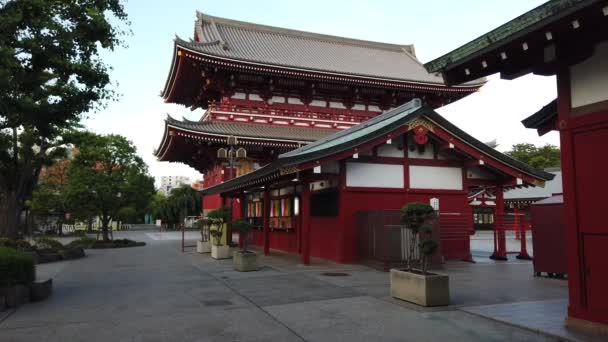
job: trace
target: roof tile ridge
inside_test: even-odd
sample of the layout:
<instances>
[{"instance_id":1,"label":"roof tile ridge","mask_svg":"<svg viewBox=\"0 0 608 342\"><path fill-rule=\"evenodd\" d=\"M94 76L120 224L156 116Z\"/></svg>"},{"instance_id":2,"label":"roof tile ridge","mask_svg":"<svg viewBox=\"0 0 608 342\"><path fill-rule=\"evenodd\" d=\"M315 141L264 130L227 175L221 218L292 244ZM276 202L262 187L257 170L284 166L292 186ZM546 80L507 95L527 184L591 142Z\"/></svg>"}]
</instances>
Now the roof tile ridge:
<instances>
[{"instance_id":1,"label":"roof tile ridge","mask_svg":"<svg viewBox=\"0 0 608 342\"><path fill-rule=\"evenodd\" d=\"M214 40L210 40L209 43L215 44L220 43L223 49L226 50L228 49L228 45L226 41L220 32L217 27L216 21L216 17L210 16L203 13L199 11L196 11L195 30L195 43L206 43L201 41L203 38L203 27L204 23L208 23L210 25Z\"/></svg>"},{"instance_id":2,"label":"roof tile ridge","mask_svg":"<svg viewBox=\"0 0 608 342\"><path fill-rule=\"evenodd\" d=\"M279 155L278 159L287 158L302 153L308 153L309 149L319 146L353 133L365 128L379 124L384 121L392 118L405 112L409 112L405 115L409 115L418 110L424 107L421 100L417 98L415 98L393 109L379 115L362 123L345 130L337 132L328 136L315 141L315 142L292 151ZM293 153L296 151L301 151L297 153Z\"/></svg>"},{"instance_id":3,"label":"roof tile ridge","mask_svg":"<svg viewBox=\"0 0 608 342\"><path fill-rule=\"evenodd\" d=\"M186 40L176 35L174 39L174 41L178 44L182 44L188 46L209 46L216 45L221 43L220 40L216 40L212 41L202 42L194 40Z\"/></svg>"},{"instance_id":4,"label":"roof tile ridge","mask_svg":"<svg viewBox=\"0 0 608 342\"><path fill-rule=\"evenodd\" d=\"M166 113L166 115L165 122L170 123L178 122L180 121L174 118L168 113Z\"/></svg>"},{"instance_id":5,"label":"roof tile ridge","mask_svg":"<svg viewBox=\"0 0 608 342\"><path fill-rule=\"evenodd\" d=\"M213 16L197 11L197 16L204 20L215 23L213 25L222 25L272 34L280 35L304 39L314 40L322 42L343 45L348 45L361 47L381 49L396 52L400 52L404 49L413 49L413 44L397 44L373 41L312 32L273 26Z\"/></svg>"}]
</instances>

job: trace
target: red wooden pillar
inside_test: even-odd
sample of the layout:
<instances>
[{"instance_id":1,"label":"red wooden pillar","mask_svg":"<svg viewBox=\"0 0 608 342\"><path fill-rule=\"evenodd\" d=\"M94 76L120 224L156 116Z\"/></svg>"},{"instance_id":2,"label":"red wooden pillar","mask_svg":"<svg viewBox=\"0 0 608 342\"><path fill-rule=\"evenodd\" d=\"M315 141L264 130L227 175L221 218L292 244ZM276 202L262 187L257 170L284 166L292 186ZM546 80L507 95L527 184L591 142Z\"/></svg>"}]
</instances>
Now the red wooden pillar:
<instances>
[{"instance_id":1,"label":"red wooden pillar","mask_svg":"<svg viewBox=\"0 0 608 342\"><path fill-rule=\"evenodd\" d=\"M263 224L264 246L264 255L268 255L270 247L270 223L269 225L270 217L270 193L266 185L264 192L263 205L262 209L263 211Z\"/></svg>"},{"instance_id":2,"label":"red wooden pillar","mask_svg":"<svg viewBox=\"0 0 608 342\"><path fill-rule=\"evenodd\" d=\"M491 259L498 260L507 260L506 253L506 239L504 225L504 194L502 185L495 188L495 204L496 202L495 210L494 227L495 235L494 233L496 247L495 251L490 257Z\"/></svg>"},{"instance_id":3,"label":"red wooden pillar","mask_svg":"<svg viewBox=\"0 0 608 342\"><path fill-rule=\"evenodd\" d=\"M240 206L240 217L241 219L246 221L248 220L246 212L246 202L245 204L246 197L243 193L239 196ZM245 236L239 232L239 240L238 244L241 249L244 247L244 240L249 238L251 236Z\"/></svg>"},{"instance_id":4,"label":"red wooden pillar","mask_svg":"<svg viewBox=\"0 0 608 342\"><path fill-rule=\"evenodd\" d=\"M527 221L522 219L519 223L517 232L521 231L520 239L520 252L516 257L517 259L528 260L533 260L530 256L527 251L526 230L527 226L529 225Z\"/></svg>"},{"instance_id":5,"label":"red wooden pillar","mask_svg":"<svg viewBox=\"0 0 608 342\"><path fill-rule=\"evenodd\" d=\"M302 190L300 203L301 207L300 213L301 223L300 227L302 231L302 240L301 263L305 265L310 265L310 185L306 181L303 185L303 190Z\"/></svg>"}]
</instances>

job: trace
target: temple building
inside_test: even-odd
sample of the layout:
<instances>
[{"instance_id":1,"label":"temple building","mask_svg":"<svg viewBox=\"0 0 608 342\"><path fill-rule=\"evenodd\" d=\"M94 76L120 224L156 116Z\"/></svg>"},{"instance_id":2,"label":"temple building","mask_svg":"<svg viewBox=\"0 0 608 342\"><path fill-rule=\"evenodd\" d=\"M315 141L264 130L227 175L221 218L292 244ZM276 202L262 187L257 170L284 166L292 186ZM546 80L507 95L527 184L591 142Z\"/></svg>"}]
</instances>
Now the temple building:
<instances>
[{"instance_id":1,"label":"temple building","mask_svg":"<svg viewBox=\"0 0 608 342\"><path fill-rule=\"evenodd\" d=\"M429 72L440 72L448 84L456 85L497 73L506 79L513 79L529 73L557 76L557 100L523 122L527 127L537 129L541 135L554 129L560 132L563 189L568 267L569 303L567 325L574 327L585 328L608 335L608 279L606 263L608 256L608 223L604 215L608 208L602 194L608 192L608 179L604 176L608 165L608 105L608 0L553 0L541 5L445 55L425 65Z\"/></svg>"},{"instance_id":2,"label":"temple building","mask_svg":"<svg viewBox=\"0 0 608 342\"><path fill-rule=\"evenodd\" d=\"M554 175L533 168L499 152L462 131L417 98L409 102L360 124L333 134L295 150L281 154L275 161L255 171L207 188L202 191L204 197L217 195L237 199L243 204L241 215L258 227L254 233L254 243L263 246L266 254L272 249L301 254L302 262L308 264L311 256L347 263L358 260L358 235L356 227L356 213L361 211L399 209L408 202L420 202L431 203L439 213L439 229L441 253L445 259L471 259L469 238L472 226L472 210L467 197L470 190L491 187L495 189L497 210L503 210L503 189L542 186Z\"/></svg>"},{"instance_id":3,"label":"temple building","mask_svg":"<svg viewBox=\"0 0 608 342\"><path fill-rule=\"evenodd\" d=\"M455 101L476 91L485 83L485 79L474 80L458 86L446 86L440 75L428 73L418 59L413 45L397 45L346 38L260 25L210 16L199 12L196 18L192 40L175 39L173 59L162 95L165 102L180 104L194 110L200 108L206 111L198 121L180 120L168 117L165 122L165 132L155 154L159 161L184 163L204 174L203 189L255 170L275 160L277 156L319 140L338 131L351 128L415 98L420 98L426 107L436 108ZM237 160L218 158L218 149L229 149L228 141L231 136L236 145L232 147ZM204 211L221 206L220 195L205 196ZM236 213L240 212L238 201L234 207ZM223 156L231 156L224 150Z\"/></svg>"}]
</instances>

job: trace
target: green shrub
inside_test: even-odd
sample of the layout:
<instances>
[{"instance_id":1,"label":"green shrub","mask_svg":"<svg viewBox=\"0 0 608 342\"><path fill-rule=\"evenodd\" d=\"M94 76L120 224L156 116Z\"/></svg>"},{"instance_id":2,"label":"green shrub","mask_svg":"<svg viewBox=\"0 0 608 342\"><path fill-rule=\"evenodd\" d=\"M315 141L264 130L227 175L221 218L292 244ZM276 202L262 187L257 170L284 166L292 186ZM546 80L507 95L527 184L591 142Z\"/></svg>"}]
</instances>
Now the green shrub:
<instances>
[{"instance_id":1,"label":"green shrub","mask_svg":"<svg viewBox=\"0 0 608 342\"><path fill-rule=\"evenodd\" d=\"M436 215L433 207L428 204L419 202L411 202L402 208L402 221L407 229L411 232L408 241L408 270L412 272L415 252L415 248L419 247L421 270L424 275L426 272L430 258L438 249L438 243L432 239L433 226L432 222Z\"/></svg>"},{"instance_id":2,"label":"green shrub","mask_svg":"<svg viewBox=\"0 0 608 342\"><path fill-rule=\"evenodd\" d=\"M22 251L30 251L35 249L35 247L31 245L28 241L24 240L17 240L6 238L0 238L0 247L4 247L16 249Z\"/></svg>"},{"instance_id":3,"label":"green shrub","mask_svg":"<svg viewBox=\"0 0 608 342\"><path fill-rule=\"evenodd\" d=\"M147 244L144 242L140 242L131 240L124 238L126 239L117 239L110 241L97 241L93 244L92 248L98 249L109 248L118 248L131 247L144 246Z\"/></svg>"},{"instance_id":4,"label":"green shrub","mask_svg":"<svg viewBox=\"0 0 608 342\"><path fill-rule=\"evenodd\" d=\"M71 248L76 247L80 247L85 249L89 249L93 247L97 240L94 238L86 236L84 236L80 238L72 241L66 245L66 247Z\"/></svg>"},{"instance_id":5,"label":"green shrub","mask_svg":"<svg viewBox=\"0 0 608 342\"><path fill-rule=\"evenodd\" d=\"M17 250L5 247L0 247L0 287L10 287L19 284L26 285L32 283L35 279L35 263L32 257Z\"/></svg>"},{"instance_id":6,"label":"green shrub","mask_svg":"<svg viewBox=\"0 0 608 342\"><path fill-rule=\"evenodd\" d=\"M52 249L58 251L64 248L64 247L59 241L46 237L39 237L35 239L37 247L43 249Z\"/></svg>"}]
</instances>

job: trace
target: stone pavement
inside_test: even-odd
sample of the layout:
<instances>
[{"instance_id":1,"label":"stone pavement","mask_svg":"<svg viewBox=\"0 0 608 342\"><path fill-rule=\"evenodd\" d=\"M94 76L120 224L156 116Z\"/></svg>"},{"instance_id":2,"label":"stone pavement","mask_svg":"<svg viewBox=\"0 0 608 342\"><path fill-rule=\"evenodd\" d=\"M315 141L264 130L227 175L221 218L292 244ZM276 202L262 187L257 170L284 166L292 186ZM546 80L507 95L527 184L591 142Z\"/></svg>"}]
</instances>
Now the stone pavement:
<instances>
[{"instance_id":1,"label":"stone pavement","mask_svg":"<svg viewBox=\"0 0 608 342\"><path fill-rule=\"evenodd\" d=\"M450 274L453 304L446 308L424 309L388 296L388 274L359 265L345 265L313 260L313 266L301 266L293 256L278 254L263 259L263 267L259 272L241 273L232 270L231 260L218 261L196 253L192 248L182 255L179 250L179 243L169 235L156 239L143 231L117 232L114 237L125 237L148 242L146 247L109 250L89 250L85 259L39 266L39 274L54 275L54 295L48 301L24 305L0 322L0 341L335 341L534 341L555 340L552 337L498 322L464 311L465 307L527 301L564 299L567 292L566 281L554 279L533 278L530 262L500 263L449 263L444 271ZM348 274L342 277L325 276L324 272L340 272Z\"/></svg>"}]
</instances>

